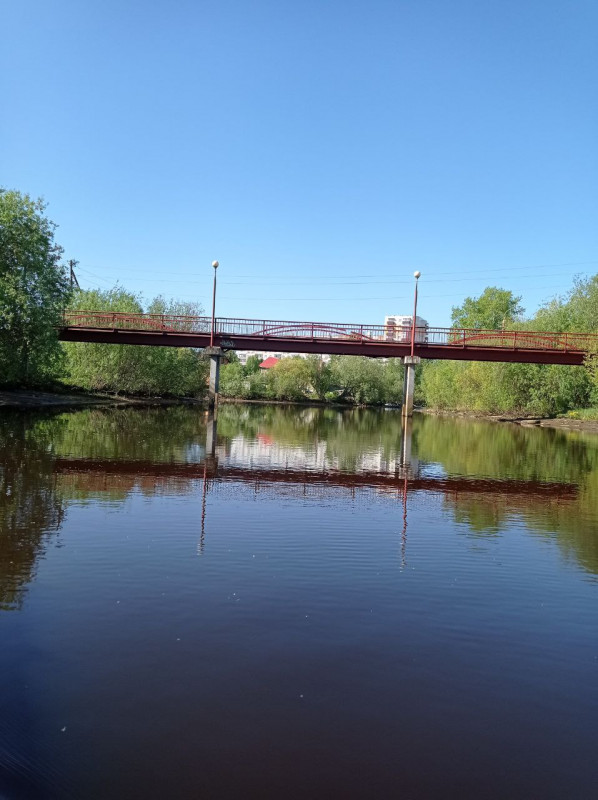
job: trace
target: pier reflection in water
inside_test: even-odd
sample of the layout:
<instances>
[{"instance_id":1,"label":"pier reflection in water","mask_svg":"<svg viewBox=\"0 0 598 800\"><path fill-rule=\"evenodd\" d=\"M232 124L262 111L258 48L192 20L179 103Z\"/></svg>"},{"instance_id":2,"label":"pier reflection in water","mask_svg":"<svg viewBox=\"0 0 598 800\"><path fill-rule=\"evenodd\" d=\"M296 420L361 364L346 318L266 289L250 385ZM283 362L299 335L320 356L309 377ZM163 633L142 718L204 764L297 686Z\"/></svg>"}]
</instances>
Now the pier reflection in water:
<instances>
[{"instance_id":1,"label":"pier reflection in water","mask_svg":"<svg viewBox=\"0 0 598 800\"><path fill-rule=\"evenodd\" d=\"M590 796L594 783L596 600L598 565L598 441L592 437L494 424L418 416L405 428L395 412L221 405L217 420L193 409L89 411L55 416L5 415L0 422L0 670L7 680L0 708L0 796L29 797L183 796L284 796L292 774L294 796L388 796L441 797L450 789L458 797Z\"/></svg>"}]
</instances>

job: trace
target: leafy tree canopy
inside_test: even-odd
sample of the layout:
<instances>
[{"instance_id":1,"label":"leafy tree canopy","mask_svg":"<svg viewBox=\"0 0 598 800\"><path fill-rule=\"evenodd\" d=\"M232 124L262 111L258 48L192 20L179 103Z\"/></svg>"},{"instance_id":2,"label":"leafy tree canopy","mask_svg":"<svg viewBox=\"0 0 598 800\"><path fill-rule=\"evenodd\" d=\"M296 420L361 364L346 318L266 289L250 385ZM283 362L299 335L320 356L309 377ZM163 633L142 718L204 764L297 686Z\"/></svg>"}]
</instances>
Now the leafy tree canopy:
<instances>
[{"instance_id":1,"label":"leafy tree canopy","mask_svg":"<svg viewBox=\"0 0 598 800\"><path fill-rule=\"evenodd\" d=\"M248 357L245 366L245 374L249 376L250 375L258 372L260 363L262 359L255 355Z\"/></svg>"},{"instance_id":2,"label":"leafy tree canopy","mask_svg":"<svg viewBox=\"0 0 598 800\"><path fill-rule=\"evenodd\" d=\"M538 312L534 320L534 327L541 330L587 332L594 333L598 331L598 274L587 278L576 278L570 291L564 296L554 298L543 306Z\"/></svg>"},{"instance_id":3,"label":"leafy tree canopy","mask_svg":"<svg viewBox=\"0 0 598 800\"><path fill-rule=\"evenodd\" d=\"M61 262L63 249L54 242L55 225L45 215L45 204L17 191L0 190L0 382L10 385L21 384L36 385L53 378L58 371L62 352L56 330L69 295L69 286L65 269Z\"/></svg>"},{"instance_id":4,"label":"leafy tree canopy","mask_svg":"<svg viewBox=\"0 0 598 800\"><path fill-rule=\"evenodd\" d=\"M178 348L85 343L64 343L66 358L65 380L75 386L87 389L151 395L197 396L206 393L207 362L201 358L199 352L188 348ZM71 310L105 311L139 313L144 310L142 298L117 286L110 290L95 290L74 292L70 306ZM201 306L157 297L149 306L149 312L157 314L171 314L194 317L202 314Z\"/></svg>"},{"instance_id":5,"label":"leafy tree canopy","mask_svg":"<svg viewBox=\"0 0 598 800\"><path fill-rule=\"evenodd\" d=\"M520 319L524 311L520 304L521 298L514 295L511 291L493 287L487 287L479 297L475 298L467 297L461 306L452 307L451 319L454 327L465 328L499 329Z\"/></svg>"}]
</instances>

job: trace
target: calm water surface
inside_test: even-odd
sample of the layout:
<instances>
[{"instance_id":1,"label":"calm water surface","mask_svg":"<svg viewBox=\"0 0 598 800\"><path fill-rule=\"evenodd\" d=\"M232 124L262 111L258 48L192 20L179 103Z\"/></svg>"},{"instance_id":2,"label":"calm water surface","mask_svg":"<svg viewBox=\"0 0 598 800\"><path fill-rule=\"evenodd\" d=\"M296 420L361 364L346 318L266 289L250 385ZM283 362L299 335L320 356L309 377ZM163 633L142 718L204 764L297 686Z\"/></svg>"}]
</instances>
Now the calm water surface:
<instances>
[{"instance_id":1,"label":"calm water surface","mask_svg":"<svg viewBox=\"0 0 598 800\"><path fill-rule=\"evenodd\" d=\"M598 437L497 424L419 416L414 420L411 438L402 439L398 413L225 405L220 411L216 440L203 412L193 409L83 411L55 416L3 413L0 427L0 798L371 798L594 798L598 784Z\"/></svg>"}]
</instances>

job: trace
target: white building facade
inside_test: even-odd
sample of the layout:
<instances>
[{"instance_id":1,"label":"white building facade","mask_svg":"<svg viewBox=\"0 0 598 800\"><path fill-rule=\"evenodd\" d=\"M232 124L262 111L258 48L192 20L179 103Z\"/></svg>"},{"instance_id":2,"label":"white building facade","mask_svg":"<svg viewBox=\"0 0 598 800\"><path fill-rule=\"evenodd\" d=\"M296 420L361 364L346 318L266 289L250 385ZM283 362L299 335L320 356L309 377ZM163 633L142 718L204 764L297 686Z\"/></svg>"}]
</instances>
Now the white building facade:
<instances>
[{"instance_id":1,"label":"white building facade","mask_svg":"<svg viewBox=\"0 0 598 800\"><path fill-rule=\"evenodd\" d=\"M385 340L390 341L394 341L406 343L411 341L411 337L412 323L413 319L412 315L407 316L403 315L393 315L385 317ZM420 342L426 342L428 339L428 321L416 315L416 320L415 341Z\"/></svg>"}]
</instances>

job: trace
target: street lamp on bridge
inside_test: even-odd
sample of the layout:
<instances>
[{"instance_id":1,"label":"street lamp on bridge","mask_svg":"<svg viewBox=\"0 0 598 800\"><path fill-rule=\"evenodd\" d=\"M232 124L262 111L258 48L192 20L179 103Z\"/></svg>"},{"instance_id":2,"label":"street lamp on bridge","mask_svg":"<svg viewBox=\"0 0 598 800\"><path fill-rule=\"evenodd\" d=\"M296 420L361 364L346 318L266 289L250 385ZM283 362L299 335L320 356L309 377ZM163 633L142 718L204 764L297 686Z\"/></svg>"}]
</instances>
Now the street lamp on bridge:
<instances>
[{"instance_id":1,"label":"street lamp on bridge","mask_svg":"<svg viewBox=\"0 0 598 800\"><path fill-rule=\"evenodd\" d=\"M214 347L215 320L215 313L216 291L216 283L217 269L219 266L219 262L216 260L212 262L212 266L214 269L213 292L212 313L211 324L210 343L210 347Z\"/></svg>"},{"instance_id":2,"label":"street lamp on bridge","mask_svg":"<svg viewBox=\"0 0 598 800\"><path fill-rule=\"evenodd\" d=\"M417 312L418 286L418 281L421 275L420 271L415 271L414 276L415 280L414 307L411 330L410 355L403 358L404 370L403 400L402 403L402 416L406 426L413 413L414 386L415 384L415 365L420 362L420 358L414 356Z\"/></svg>"},{"instance_id":3,"label":"street lamp on bridge","mask_svg":"<svg viewBox=\"0 0 598 800\"><path fill-rule=\"evenodd\" d=\"M411 339L411 350L410 354L412 358L414 355L415 338L416 322L417 306L418 294L418 281L422 273L418 270L414 272L415 283L414 302L414 309L412 322Z\"/></svg>"}]
</instances>

